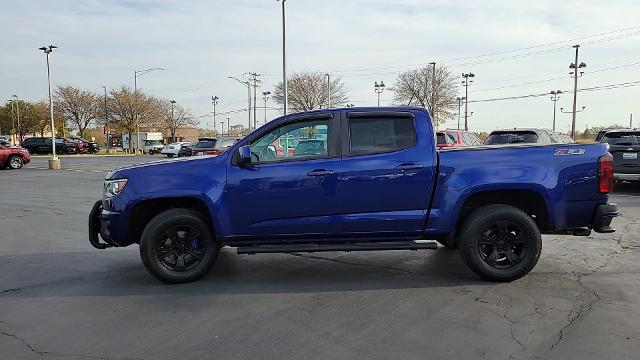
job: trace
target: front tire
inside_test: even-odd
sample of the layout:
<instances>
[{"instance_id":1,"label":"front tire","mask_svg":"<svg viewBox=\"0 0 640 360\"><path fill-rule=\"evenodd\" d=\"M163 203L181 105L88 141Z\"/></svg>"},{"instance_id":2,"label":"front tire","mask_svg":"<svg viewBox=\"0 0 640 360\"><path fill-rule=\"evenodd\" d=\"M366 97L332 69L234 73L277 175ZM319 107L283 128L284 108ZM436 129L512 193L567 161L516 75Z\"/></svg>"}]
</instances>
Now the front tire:
<instances>
[{"instance_id":1,"label":"front tire","mask_svg":"<svg viewBox=\"0 0 640 360\"><path fill-rule=\"evenodd\" d=\"M521 210L512 206L495 204L482 207L473 211L467 218L461 228L459 245L462 259L469 268L485 280L505 282L516 280L529 273L536 265L541 252L542 244L540 232L536 224L530 216Z\"/></svg>"},{"instance_id":2,"label":"front tire","mask_svg":"<svg viewBox=\"0 0 640 360\"><path fill-rule=\"evenodd\" d=\"M211 269L217 258L219 248L208 223L199 212L189 209L171 209L163 212L154 217L147 225L142 234L140 242L140 253L143 264L154 277L166 283L182 283L194 281L202 277Z\"/></svg>"},{"instance_id":3,"label":"front tire","mask_svg":"<svg viewBox=\"0 0 640 360\"><path fill-rule=\"evenodd\" d=\"M22 157L15 155L12 156L8 158L7 168L14 170L16 170L22 168L24 164Z\"/></svg>"}]
</instances>

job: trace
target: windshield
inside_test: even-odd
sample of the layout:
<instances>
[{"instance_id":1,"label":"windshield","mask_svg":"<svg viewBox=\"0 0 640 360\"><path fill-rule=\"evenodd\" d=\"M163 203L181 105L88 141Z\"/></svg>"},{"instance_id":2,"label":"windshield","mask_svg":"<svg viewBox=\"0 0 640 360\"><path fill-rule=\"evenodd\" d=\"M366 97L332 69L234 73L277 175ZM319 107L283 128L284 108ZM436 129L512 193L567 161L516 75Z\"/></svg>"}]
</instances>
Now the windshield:
<instances>
[{"instance_id":1,"label":"windshield","mask_svg":"<svg viewBox=\"0 0 640 360\"><path fill-rule=\"evenodd\" d=\"M492 133L489 137L484 143L490 145L497 144L501 144L524 143L534 143L538 141L538 136L533 132L501 132L497 133Z\"/></svg>"},{"instance_id":2,"label":"windshield","mask_svg":"<svg viewBox=\"0 0 640 360\"><path fill-rule=\"evenodd\" d=\"M216 143L216 140L214 139L211 139L207 140L200 140L195 144L194 148L198 149L201 148L214 148Z\"/></svg>"},{"instance_id":3,"label":"windshield","mask_svg":"<svg viewBox=\"0 0 640 360\"><path fill-rule=\"evenodd\" d=\"M607 143L611 145L640 145L640 132L615 132L613 133L607 133L604 137L602 141Z\"/></svg>"}]
</instances>

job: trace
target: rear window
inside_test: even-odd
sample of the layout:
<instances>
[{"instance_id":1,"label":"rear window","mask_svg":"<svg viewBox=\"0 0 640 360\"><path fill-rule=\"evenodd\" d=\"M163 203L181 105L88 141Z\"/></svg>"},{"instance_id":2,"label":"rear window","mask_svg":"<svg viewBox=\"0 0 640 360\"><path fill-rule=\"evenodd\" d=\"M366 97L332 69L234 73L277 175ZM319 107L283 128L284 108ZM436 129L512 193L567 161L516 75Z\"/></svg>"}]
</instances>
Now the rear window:
<instances>
[{"instance_id":1,"label":"rear window","mask_svg":"<svg viewBox=\"0 0 640 360\"><path fill-rule=\"evenodd\" d=\"M216 143L216 140L212 139L210 140L197 140L199 141L195 144L194 148L198 149L201 148L214 148Z\"/></svg>"},{"instance_id":2,"label":"rear window","mask_svg":"<svg viewBox=\"0 0 640 360\"><path fill-rule=\"evenodd\" d=\"M534 132L497 132L490 135L484 143L490 145L497 144L501 144L524 143L536 143L538 140L538 135Z\"/></svg>"},{"instance_id":3,"label":"rear window","mask_svg":"<svg viewBox=\"0 0 640 360\"><path fill-rule=\"evenodd\" d=\"M414 128L414 122L412 118L358 118L349 120L350 138L350 155L359 155L381 153L397 151L411 147L416 144Z\"/></svg>"},{"instance_id":4,"label":"rear window","mask_svg":"<svg viewBox=\"0 0 640 360\"><path fill-rule=\"evenodd\" d=\"M612 133L607 133L602 140L602 142L605 142L611 145L627 145L631 146L640 144L640 132L616 132Z\"/></svg>"}]
</instances>

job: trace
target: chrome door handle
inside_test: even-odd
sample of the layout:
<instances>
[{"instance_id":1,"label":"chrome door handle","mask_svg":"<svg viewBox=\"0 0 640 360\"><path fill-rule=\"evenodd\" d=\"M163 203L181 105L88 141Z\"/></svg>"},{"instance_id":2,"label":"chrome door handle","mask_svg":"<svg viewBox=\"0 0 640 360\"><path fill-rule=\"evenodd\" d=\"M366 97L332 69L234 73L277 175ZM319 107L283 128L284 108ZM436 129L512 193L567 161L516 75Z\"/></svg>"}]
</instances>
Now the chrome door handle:
<instances>
[{"instance_id":1,"label":"chrome door handle","mask_svg":"<svg viewBox=\"0 0 640 360\"><path fill-rule=\"evenodd\" d=\"M307 175L312 177L321 176L325 176L334 174L334 171L330 170L322 169L316 169L318 170L314 170L307 173Z\"/></svg>"}]
</instances>

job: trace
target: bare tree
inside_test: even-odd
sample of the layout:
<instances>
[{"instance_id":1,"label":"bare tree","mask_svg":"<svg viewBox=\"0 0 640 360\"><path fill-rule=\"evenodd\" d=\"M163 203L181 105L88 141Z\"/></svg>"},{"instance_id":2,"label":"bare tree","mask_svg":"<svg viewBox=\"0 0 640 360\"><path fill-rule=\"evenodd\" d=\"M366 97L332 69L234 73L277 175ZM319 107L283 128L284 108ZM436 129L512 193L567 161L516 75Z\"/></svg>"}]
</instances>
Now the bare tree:
<instances>
[{"instance_id":1,"label":"bare tree","mask_svg":"<svg viewBox=\"0 0 640 360\"><path fill-rule=\"evenodd\" d=\"M157 106L157 100L139 91L136 93L127 87L123 85L121 88L111 90L108 102L109 122L112 123L128 132L129 139L139 126L141 127L154 121L159 118L159 112ZM132 141L129 141L129 148L132 149Z\"/></svg>"},{"instance_id":2,"label":"bare tree","mask_svg":"<svg viewBox=\"0 0 640 360\"><path fill-rule=\"evenodd\" d=\"M320 108L327 107L329 103L327 87L327 79L325 74L317 72L302 72L300 73L294 73L287 78L288 92L288 110L295 112L300 111L306 111ZM336 107L344 105L349 101L341 78L337 76L330 76L330 84L331 106ZM276 85L273 96L273 100L280 105L284 104L283 83L281 82Z\"/></svg>"},{"instance_id":3,"label":"bare tree","mask_svg":"<svg viewBox=\"0 0 640 360\"><path fill-rule=\"evenodd\" d=\"M430 65L417 69L409 70L400 74L396 80L392 88L394 92L394 100L399 105L414 105L429 108L435 123L443 124L446 120L454 117L456 113L456 108L457 104L456 99L457 94L456 79L451 74L445 66L436 66L435 77L434 81L433 69Z\"/></svg>"},{"instance_id":4,"label":"bare tree","mask_svg":"<svg viewBox=\"0 0 640 360\"><path fill-rule=\"evenodd\" d=\"M94 122L100 110L100 104L97 95L91 91L78 89L71 86L58 86L54 96L55 103L54 104L56 110L60 112L61 116L65 122L69 122L75 126L81 137L83 137L85 129Z\"/></svg>"},{"instance_id":5,"label":"bare tree","mask_svg":"<svg viewBox=\"0 0 640 360\"><path fill-rule=\"evenodd\" d=\"M162 127L168 130L171 138L172 143L176 141L176 134L178 129L189 126L195 126L199 123L193 116L189 109L187 109L177 104L174 104L173 113L171 107L171 102L166 99L160 99L157 106L160 112L162 123Z\"/></svg>"}]
</instances>

